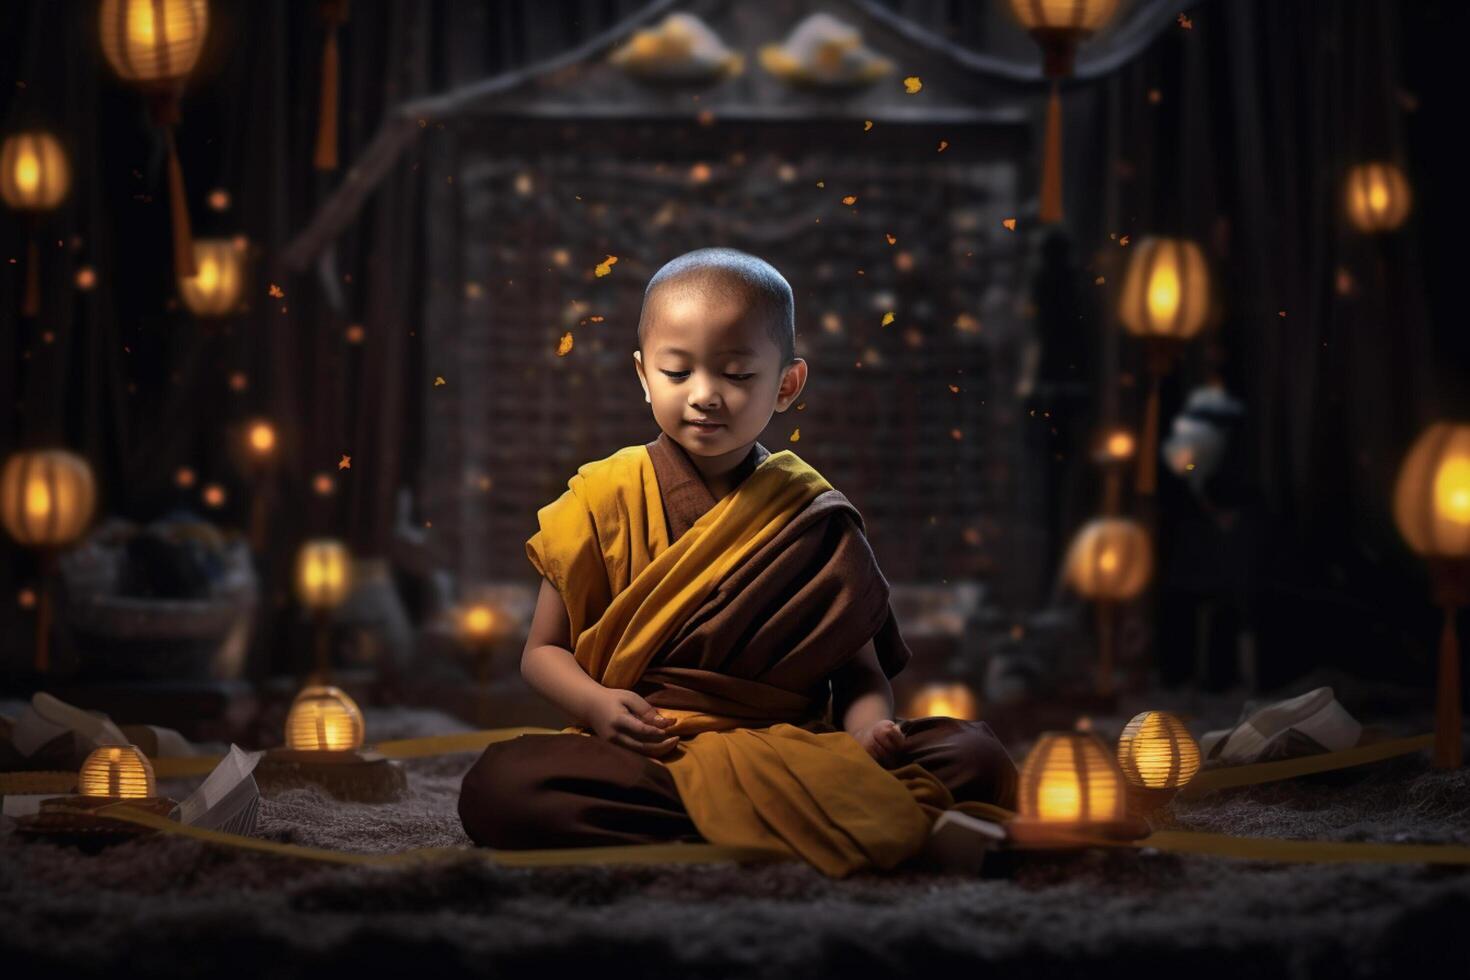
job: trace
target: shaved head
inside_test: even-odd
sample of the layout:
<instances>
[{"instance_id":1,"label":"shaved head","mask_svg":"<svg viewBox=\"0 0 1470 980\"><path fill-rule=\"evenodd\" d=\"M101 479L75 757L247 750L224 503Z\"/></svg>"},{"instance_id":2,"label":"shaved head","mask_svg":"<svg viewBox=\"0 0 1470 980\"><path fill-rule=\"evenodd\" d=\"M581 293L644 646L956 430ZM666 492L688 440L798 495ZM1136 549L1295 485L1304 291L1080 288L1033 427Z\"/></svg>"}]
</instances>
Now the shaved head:
<instances>
[{"instance_id":1,"label":"shaved head","mask_svg":"<svg viewBox=\"0 0 1470 980\"><path fill-rule=\"evenodd\" d=\"M671 260L658 270L647 285L638 327L638 348L645 353L646 332L661 301L675 297L717 299L741 303L762 325L768 337L780 352L782 369L795 360L794 297L789 284L773 266L756 256L730 248L705 248L686 253Z\"/></svg>"}]
</instances>

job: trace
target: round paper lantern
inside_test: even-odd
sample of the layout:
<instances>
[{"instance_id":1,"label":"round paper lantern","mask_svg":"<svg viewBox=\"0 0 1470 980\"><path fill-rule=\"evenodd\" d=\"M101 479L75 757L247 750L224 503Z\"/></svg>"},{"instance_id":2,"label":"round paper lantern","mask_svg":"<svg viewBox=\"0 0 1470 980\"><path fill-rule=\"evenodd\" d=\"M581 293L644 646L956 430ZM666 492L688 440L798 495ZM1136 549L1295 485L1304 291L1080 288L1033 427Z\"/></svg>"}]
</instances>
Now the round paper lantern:
<instances>
[{"instance_id":1,"label":"round paper lantern","mask_svg":"<svg viewBox=\"0 0 1470 980\"><path fill-rule=\"evenodd\" d=\"M949 717L964 720L974 720L978 714L976 700L969 686L957 682L948 684L931 684L921 689L911 701L908 714L909 718L921 718L935 716Z\"/></svg>"},{"instance_id":2,"label":"round paper lantern","mask_svg":"<svg viewBox=\"0 0 1470 980\"><path fill-rule=\"evenodd\" d=\"M69 188L69 168L64 151L55 137L44 131L19 132L6 137L0 147L0 195L8 206L16 210L39 211L53 209L64 199Z\"/></svg>"},{"instance_id":3,"label":"round paper lantern","mask_svg":"<svg viewBox=\"0 0 1470 980\"><path fill-rule=\"evenodd\" d=\"M351 584L351 557L346 545L336 539L314 539L303 544L298 554L297 567L297 595L303 604L316 611L328 611L339 605L346 596Z\"/></svg>"},{"instance_id":4,"label":"round paper lantern","mask_svg":"<svg viewBox=\"0 0 1470 980\"><path fill-rule=\"evenodd\" d=\"M22 545L53 548L67 545L81 535L92 517L96 501L95 486L91 470L85 459L66 450L18 451L8 459L0 476L0 516L12 537Z\"/></svg>"},{"instance_id":5,"label":"round paper lantern","mask_svg":"<svg viewBox=\"0 0 1470 980\"><path fill-rule=\"evenodd\" d=\"M1122 289L1119 314L1129 332L1139 336L1180 340L1191 338L1200 331L1207 319L1210 299L1210 284L1208 271L1201 248L1190 240L1161 237L1147 237L1132 247Z\"/></svg>"},{"instance_id":6,"label":"round paper lantern","mask_svg":"<svg viewBox=\"0 0 1470 980\"><path fill-rule=\"evenodd\" d=\"M1400 532L1416 553L1433 558L1465 558L1470 555L1470 425L1440 422L1432 425L1414 442L1400 469L1394 494L1394 517Z\"/></svg>"},{"instance_id":7,"label":"round paper lantern","mask_svg":"<svg viewBox=\"0 0 1470 980\"><path fill-rule=\"evenodd\" d=\"M146 755L136 745L105 745L92 751L85 760L80 771L78 784L80 795L94 798L141 799L154 797L156 787L154 770Z\"/></svg>"},{"instance_id":8,"label":"round paper lantern","mask_svg":"<svg viewBox=\"0 0 1470 980\"><path fill-rule=\"evenodd\" d=\"M246 250L233 239L195 239L193 245L195 275L178 277L178 286L184 305L198 316L216 317L231 314L238 309L244 288Z\"/></svg>"},{"instance_id":9,"label":"round paper lantern","mask_svg":"<svg viewBox=\"0 0 1470 980\"><path fill-rule=\"evenodd\" d=\"M286 740L288 749L304 751L354 751L363 745L365 729L362 713L351 697L337 687L321 685L304 688L296 697L288 714L286 726Z\"/></svg>"},{"instance_id":10,"label":"round paper lantern","mask_svg":"<svg viewBox=\"0 0 1470 980\"><path fill-rule=\"evenodd\" d=\"M1366 233L1390 231L1399 227L1406 219L1411 207L1411 196L1408 182L1403 173L1396 165L1386 162L1368 162L1349 169L1345 184L1348 215L1354 226Z\"/></svg>"},{"instance_id":11,"label":"round paper lantern","mask_svg":"<svg viewBox=\"0 0 1470 980\"><path fill-rule=\"evenodd\" d=\"M1081 529L1070 546L1066 560L1066 579L1084 597L1103 600L1121 601L1133 598L1147 585L1152 571L1152 555L1148 534L1140 524L1128 518L1105 518L1093 519Z\"/></svg>"},{"instance_id":12,"label":"round paper lantern","mask_svg":"<svg viewBox=\"0 0 1470 980\"><path fill-rule=\"evenodd\" d=\"M1118 821L1126 818L1125 789L1122 774L1112 756L1094 732L1043 732L1023 764L1019 784L1019 815L1022 820L1072 825Z\"/></svg>"},{"instance_id":13,"label":"round paper lantern","mask_svg":"<svg viewBox=\"0 0 1470 980\"><path fill-rule=\"evenodd\" d=\"M1124 776L1132 785L1153 789L1176 789L1188 783L1199 769L1201 761L1199 747L1181 720L1169 712L1145 711L1132 718L1121 733L1117 749L1117 760Z\"/></svg>"},{"instance_id":14,"label":"round paper lantern","mask_svg":"<svg viewBox=\"0 0 1470 980\"><path fill-rule=\"evenodd\" d=\"M102 49L109 63L122 79L150 89L176 86L194 67L202 49L208 25L208 8L206 0L102 0L99 22Z\"/></svg>"},{"instance_id":15,"label":"round paper lantern","mask_svg":"<svg viewBox=\"0 0 1470 980\"><path fill-rule=\"evenodd\" d=\"M170 207L173 224L173 246L176 277L193 276L196 271L182 170L178 159L173 129L179 118L178 96L184 79L194 67L201 52L208 25L207 0L102 0L99 15L100 41L107 60L121 78L140 87L149 95L154 121L165 129L168 160Z\"/></svg>"}]
</instances>

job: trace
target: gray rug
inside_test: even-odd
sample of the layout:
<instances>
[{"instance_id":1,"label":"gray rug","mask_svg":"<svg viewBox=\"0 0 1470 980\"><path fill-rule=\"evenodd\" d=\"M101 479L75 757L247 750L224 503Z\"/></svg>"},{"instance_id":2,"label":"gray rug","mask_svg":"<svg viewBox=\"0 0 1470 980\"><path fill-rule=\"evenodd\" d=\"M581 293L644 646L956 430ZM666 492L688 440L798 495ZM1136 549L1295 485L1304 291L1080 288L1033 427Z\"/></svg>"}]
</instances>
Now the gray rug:
<instances>
[{"instance_id":1,"label":"gray rug","mask_svg":"<svg viewBox=\"0 0 1470 980\"><path fill-rule=\"evenodd\" d=\"M909 976L981 968L1004 970L1006 976L1103 976L1129 969L1151 977L1179 967L1198 977L1470 976L1465 934L1470 917L1470 871L1419 866L1291 866L1143 852L1094 852L1000 864L985 877L922 873L862 875L834 882L801 864L507 869L476 863L403 871L345 868L243 853L165 837L119 845L95 856L0 835L0 960L5 976L320 976L322 970L544 976L567 972L690 977ZM1251 836L1470 843L1470 770L1438 773L1417 755L1363 769L1226 793L1174 807L1170 820L1179 827ZM379 806L344 804L313 790L294 790L263 801L262 834L273 839L367 853L468 843L454 813L459 780L471 755L409 761L410 798ZM463 729L436 712L370 709L368 728L378 739ZM1239 702L1179 702L1196 733L1233 721ZM1427 730L1424 715L1399 717L1404 732ZM1339 687L1339 697L1365 721L1374 718ZM1095 720L1105 732L1127 718ZM176 799L190 787L164 786Z\"/></svg>"}]
</instances>

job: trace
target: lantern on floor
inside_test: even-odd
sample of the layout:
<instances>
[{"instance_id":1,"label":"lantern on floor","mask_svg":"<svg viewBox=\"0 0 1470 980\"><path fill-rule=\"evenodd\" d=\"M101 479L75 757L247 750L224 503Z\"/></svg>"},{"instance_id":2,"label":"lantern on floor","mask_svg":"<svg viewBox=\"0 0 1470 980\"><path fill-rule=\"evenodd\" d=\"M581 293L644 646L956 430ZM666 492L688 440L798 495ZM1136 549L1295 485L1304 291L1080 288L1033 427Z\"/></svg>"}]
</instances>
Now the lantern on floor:
<instances>
[{"instance_id":1,"label":"lantern on floor","mask_svg":"<svg viewBox=\"0 0 1470 980\"><path fill-rule=\"evenodd\" d=\"M1145 711L1133 717L1121 733L1117 747L1117 761L1127 783L1130 809L1144 814L1166 802L1199 771L1201 760L1199 747L1181 720L1169 712Z\"/></svg>"},{"instance_id":2,"label":"lantern on floor","mask_svg":"<svg viewBox=\"0 0 1470 980\"><path fill-rule=\"evenodd\" d=\"M296 569L296 584L298 600L313 614L315 638L317 677L322 681L329 675L329 657L327 619L346 597L351 586L351 556L345 544L335 539L315 539L304 542L298 553Z\"/></svg>"},{"instance_id":3,"label":"lantern on floor","mask_svg":"<svg viewBox=\"0 0 1470 980\"><path fill-rule=\"evenodd\" d=\"M1369 234L1396 230L1406 220L1411 206L1411 196L1408 182L1400 168L1390 162L1369 162L1352 167L1348 172L1345 182L1346 203L1349 219L1358 230Z\"/></svg>"},{"instance_id":4,"label":"lantern on floor","mask_svg":"<svg viewBox=\"0 0 1470 980\"><path fill-rule=\"evenodd\" d=\"M66 156L58 140L49 133L41 131L11 133L0 145L0 196L10 208L31 213L33 228L27 247L26 279L22 309L22 316L37 317L40 308L39 251L35 227L41 213L55 208L66 196L69 186L69 168Z\"/></svg>"},{"instance_id":5,"label":"lantern on floor","mask_svg":"<svg viewBox=\"0 0 1470 980\"><path fill-rule=\"evenodd\" d=\"M81 766L78 782L79 795L95 798L124 799L144 799L155 797L156 787L154 768L148 758L136 745L104 745L92 751Z\"/></svg>"},{"instance_id":6,"label":"lantern on floor","mask_svg":"<svg viewBox=\"0 0 1470 980\"><path fill-rule=\"evenodd\" d=\"M1059 90L1060 80L1072 75L1076 47L1105 25L1116 12L1119 0L1010 0L1011 9L1022 25L1039 45L1044 57L1043 73L1051 82L1047 116L1043 170L1041 185L1040 220L1045 223L1060 222L1063 218L1061 161L1062 123Z\"/></svg>"},{"instance_id":7,"label":"lantern on floor","mask_svg":"<svg viewBox=\"0 0 1470 980\"><path fill-rule=\"evenodd\" d=\"M1145 528L1128 518L1102 517L1088 522L1073 539L1065 560L1065 578L1076 591L1096 604L1099 642L1099 662L1096 686L1099 694L1109 696L1113 693L1112 618L1113 604L1136 597L1150 581L1153 563L1151 544Z\"/></svg>"},{"instance_id":8,"label":"lantern on floor","mask_svg":"<svg viewBox=\"0 0 1470 980\"><path fill-rule=\"evenodd\" d=\"M352 698L335 686L313 685L305 688L297 695L288 714L285 731L287 748L299 751L352 751L361 748L365 733L364 719L359 708Z\"/></svg>"},{"instance_id":9,"label":"lantern on floor","mask_svg":"<svg viewBox=\"0 0 1470 980\"><path fill-rule=\"evenodd\" d=\"M184 80L199 59L208 25L207 0L101 0L99 19L101 45L105 56L120 78L141 88L148 97L155 123L164 129L166 137L176 276L181 279L196 274L183 177L177 154L173 128L179 118L179 96Z\"/></svg>"},{"instance_id":10,"label":"lantern on floor","mask_svg":"<svg viewBox=\"0 0 1470 980\"><path fill-rule=\"evenodd\" d=\"M1413 444L1399 471L1394 496L1394 518L1402 536L1429 564L1436 601L1444 610L1439 659L1434 760L1437 768L1457 768L1463 763L1460 657L1456 625L1457 610L1470 602L1470 424L1441 422L1431 425Z\"/></svg>"},{"instance_id":11,"label":"lantern on floor","mask_svg":"<svg viewBox=\"0 0 1470 980\"><path fill-rule=\"evenodd\" d=\"M1095 733L1078 731L1052 731L1042 733L1022 766L1019 778L1017 818L1007 828L1013 839L1036 844L1052 843L1063 846L1085 842L1085 836L1095 834L1111 837L1140 836L1138 824L1127 817L1125 780L1111 753Z\"/></svg>"},{"instance_id":12,"label":"lantern on floor","mask_svg":"<svg viewBox=\"0 0 1470 980\"><path fill-rule=\"evenodd\" d=\"M20 451L9 457L0 476L0 517L11 536L21 545L38 549L40 555L41 577L36 633L35 668L39 674L48 670L51 604L49 583L55 566L57 552L80 537L92 518L96 502L95 482L87 460L64 449Z\"/></svg>"},{"instance_id":13,"label":"lantern on floor","mask_svg":"<svg viewBox=\"0 0 1470 980\"><path fill-rule=\"evenodd\" d=\"M1151 495L1156 489L1159 412L1159 389L1162 376L1167 373L1179 344L1197 335L1208 320L1211 299L1209 275L1201 248L1191 240L1148 236L1132 248L1122 288L1119 315L1129 333L1142 338L1148 346L1148 368L1151 379L1138 470L1137 491Z\"/></svg>"},{"instance_id":14,"label":"lantern on floor","mask_svg":"<svg viewBox=\"0 0 1470 980\"><path fill-rule=\"evenodd\" d=\"M195 315L203 317L221 317L237 312L244 290L246 249L233 239L195 239L193 245L195 275L178 277L178 288L185 306Z\"/></svg>"},{"instance_id":15,"label":"lantern on floor","mask_svg":"<svg viewBox=\"0 0 1470 980\"><path fill-rule=\"evenodd\" d=\"M974 720L979 716L975 696L968 686L959 682L927 685L917 692L909 704L908 718L922 718L934 716L948 717L964 720Z\"/></svg>"}]
</instances>

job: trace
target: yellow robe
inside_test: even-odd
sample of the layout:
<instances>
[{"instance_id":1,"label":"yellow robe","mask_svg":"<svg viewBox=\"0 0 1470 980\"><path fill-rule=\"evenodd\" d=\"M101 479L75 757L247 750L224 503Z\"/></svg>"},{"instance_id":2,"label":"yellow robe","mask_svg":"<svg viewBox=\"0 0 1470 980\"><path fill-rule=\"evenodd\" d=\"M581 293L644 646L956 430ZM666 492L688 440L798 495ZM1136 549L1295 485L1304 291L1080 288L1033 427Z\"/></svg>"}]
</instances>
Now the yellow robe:
<instances>
[{"instance_id":1,"label":"yellow robe","mask_svg":"<svg viewBox=\"0 0 1470 980\"><path fill-rule=\"evenodd\" d=\"M710 596L723 577L772 538L817 495L832 488L820 474L790 451L775 452L671 545L653 462L644 446L632 446L579 468L562 496L539 511L540 530L527 542L528 558L560 591L569 612L574 657L588 674L608 688L631 689L676 630ZM687 710L660 708L677 720L670 730L683 738L663 759L696 828L711 843L764 848L799 857L834 878L867 868L888 869L919 853L938 814L954 804L946 786L916 763L887 771L847 732L814 733L786 722L768 725ZM565 731L591 734L576 725Z\"/></svg>"}]
</instances>

